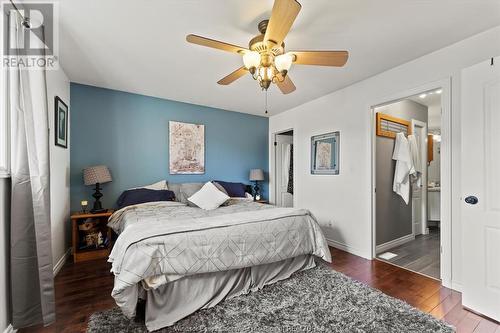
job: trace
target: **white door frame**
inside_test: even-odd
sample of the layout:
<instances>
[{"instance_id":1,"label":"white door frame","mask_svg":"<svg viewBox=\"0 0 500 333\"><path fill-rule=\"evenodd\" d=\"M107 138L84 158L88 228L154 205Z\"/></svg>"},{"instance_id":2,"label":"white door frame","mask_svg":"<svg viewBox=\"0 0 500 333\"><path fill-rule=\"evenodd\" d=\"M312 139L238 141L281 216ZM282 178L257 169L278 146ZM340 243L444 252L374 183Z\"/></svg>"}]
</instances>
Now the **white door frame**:
<instances>
[{"instance_id":1,"label":"white door frame","mask_svg":"<svg viewBox=\"0 0 500 333\"><path fill-rule=\"evenodd\" d=\"M452 276L452 248L451 244L452 234L451 230L452 202L452 190L451 192L452 178L451 166L452 158L451 152L452 142L452 135L451 128L452 122L451 107L452 103L451 96L451 76L441 80L428 83L418 87L394 93L395 94L372 102L365 108L369 111L369 115L371 122L371 160L372 166L371 170L372 200L371 206L372 210L371 232L372 236L372 251L371 255L372 259L376 259L376 195L375 191L376 181L375 151L376 133L376 117L374 108L393 103L404 99L408 97L417 95L423 92L442 89L441 100L441 106L442 110L441 119L441 213L440 231L441 257L440 263L441 279L442 286L452 288L451 280Z\"/></svg>"},{"instance_id":2,"label":"white door frame","mask_svg":"<svg viewBox=\"0 0 500 333\"><path fill-rule=\"evenodd\" d=\"M422 182L421 191L421 198L422 202L421 209L421 228L420 233L424 235L428 234L427 223L427 184L428 180L427 169L427 145L425 144L421 144L420 149L421 159L422 157L421 163L423 164L424 168L422 175L421 184ZM419 127L423 128L425 133L428 134L428 128L427 123L415 119L411 119L411 123L412 133L415 133L415 128ZM416 235L414 222L412 225L412 229L413 235ZM427 143L427 135L423 141Z\"/></svg>"},{"instance_id":3,"label":"white door frame","mask_svg":"<svg viewBox=\"0 0 500 333\"><path fill-rule=\"evenodd\" d=\"M273 132L271 138L273 140L271 146L273 150L270 156L270 168L269 177L273 179L269 179L269 185L273 184L269 188L269 201L272 205L276 203L276 187L278 182L274 179L277 174L276 169L276 149L274 143L276 140L276 136L291 131L294 133L293 138L293 143L295 148L296 146L295 142L296 138L294 128L290 128ZM296 170L296 162L293 158L293 172L294 186L295 188ZM295 198L295 194L293 197L293 206L296 206Z\"/></svg>"}]
</instances>

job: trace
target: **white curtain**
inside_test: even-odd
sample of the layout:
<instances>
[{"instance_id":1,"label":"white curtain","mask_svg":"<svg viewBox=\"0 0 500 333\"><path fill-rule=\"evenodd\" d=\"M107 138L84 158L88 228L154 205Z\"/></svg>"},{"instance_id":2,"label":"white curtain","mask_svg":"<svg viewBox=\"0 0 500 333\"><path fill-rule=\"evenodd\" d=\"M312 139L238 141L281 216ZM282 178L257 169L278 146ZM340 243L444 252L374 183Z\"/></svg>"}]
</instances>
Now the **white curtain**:
<instances>
[{"instance_id":1,"label":"white curtain","mask_svg":"<svg viewBox=\"0 0 500 333\"><path fill-rule=\"evenodd\" d=\"M52 254L51 249L49 169L49 145L47 99L45 69L30 69L10 68L8 77L9 107L11 115L11 174L12 178L11 201L11 279L12 323L15 328L25 327L41 323L47 325L55 320ZM9 19L9 36L11 45L22 46L24 28L21 19L17 13L11 13Z\"/></svg>"}]
</instances>

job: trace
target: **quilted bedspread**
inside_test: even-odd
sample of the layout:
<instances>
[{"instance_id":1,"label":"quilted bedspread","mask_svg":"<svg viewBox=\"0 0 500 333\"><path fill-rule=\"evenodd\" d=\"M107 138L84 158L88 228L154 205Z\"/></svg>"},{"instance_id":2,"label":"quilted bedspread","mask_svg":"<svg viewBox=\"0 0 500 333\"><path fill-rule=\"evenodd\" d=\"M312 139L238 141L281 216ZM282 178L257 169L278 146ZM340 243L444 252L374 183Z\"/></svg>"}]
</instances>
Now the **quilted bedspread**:
<instances>
[{"instance_id":1,"label":"quilted bedspread","mask_svg":"<svg viewBox=\"0 0 500 333\"><path fill-rule=\"evenodd\" d=\"M108 225L120 234L109 257L115 277L115 281L112 295L126 316L132 317L135 313L135 308L139 294L139 283L143 283L145 288L157 286L189 275L223 271L271 263L307 254L312 254L330 262L330 253L324 236L318 224L307 209L282 208L245 201L241 201L212 211L206 211L175 202L158 202L131 206L115 212L110 218Z\"/></svg>"}]
</instances>

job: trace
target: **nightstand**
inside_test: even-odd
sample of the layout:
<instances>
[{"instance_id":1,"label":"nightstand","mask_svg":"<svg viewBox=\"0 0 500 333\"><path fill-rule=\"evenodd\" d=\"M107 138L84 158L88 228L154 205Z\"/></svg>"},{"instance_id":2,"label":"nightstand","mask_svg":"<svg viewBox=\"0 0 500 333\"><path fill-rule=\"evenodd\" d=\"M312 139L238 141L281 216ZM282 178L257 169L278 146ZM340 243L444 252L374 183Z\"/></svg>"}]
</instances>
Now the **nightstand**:
<instances>
[{"instance_id":1,"label":"nightstand","mask_svg":"<svg viewBox=\"0 0 500 333\"><path fill-rule=\"evenodd\" d=\"M73 259L75 263L78 262L91 260L108 257L112 247L112 230L107 225L108 218L113 214L114 210L107 210L109 211L94 214L90 213L75 212L71 214L72 232L72 239ZM86 246L84 232L79 230L79 227L85 227L86 222L87 225L92 227L94 234L100 232L105 240L104 244L100 247L94 246Z\"/></svg>"},{"instance_id":2,"label":"nightstand","mask_svg":"<svg viewBox=\"0 0 500 333\"><path fill-rule=\"evenodd\" d=\"M269 204L269 201L264 199L259 200L253 201L255 202L263 204Z\"/></svg>"}]
</instances>

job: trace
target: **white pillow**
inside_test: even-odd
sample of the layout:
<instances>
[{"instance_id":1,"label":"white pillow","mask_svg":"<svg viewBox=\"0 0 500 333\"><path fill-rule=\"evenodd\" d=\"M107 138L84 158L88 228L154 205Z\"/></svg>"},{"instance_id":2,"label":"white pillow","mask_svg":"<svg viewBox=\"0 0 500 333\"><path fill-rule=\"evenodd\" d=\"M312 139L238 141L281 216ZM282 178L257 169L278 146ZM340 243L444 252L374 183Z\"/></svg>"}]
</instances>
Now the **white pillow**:
<instances>
[{"instance_id":1,"label":"white pillow","mask_svg":"<svg viewBox=\"0 0 500 333\"><path fill-rule=\"evenodd\" d=\"M168 190L167 180L162 180L161 181L148 185L143 186L134 188L130 188L133 189L141 189L160 190Z\"/></svg>"},{"instance_id":2,"label":"white pillow","mask_svg":"<svg viewBox=\"0 0 500 333\"><path fill-rule=\"evenodd\" d=\"M231 200L238 201L253 201L253 197L251 193L245 192L245 197L231 197Z\"/></svg>"},{"instance_id":3,"label":"white pillow","mask_svg":"<svg viewBox=\"0 0 500 333\"><path fill-rule=\"evenodd\" d=\"M229 196L220 191L215 185L208 181L201 189L188 198L188 202L189 201L201 208L205 210L212 210L217 208L229 199Z\"/></svg>"}]
</instances>

